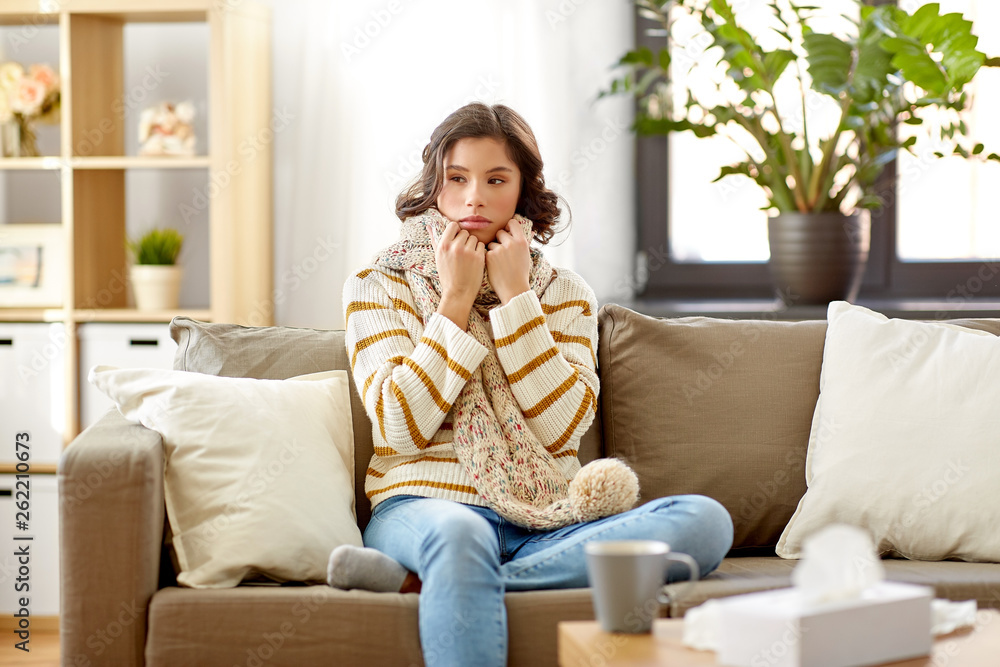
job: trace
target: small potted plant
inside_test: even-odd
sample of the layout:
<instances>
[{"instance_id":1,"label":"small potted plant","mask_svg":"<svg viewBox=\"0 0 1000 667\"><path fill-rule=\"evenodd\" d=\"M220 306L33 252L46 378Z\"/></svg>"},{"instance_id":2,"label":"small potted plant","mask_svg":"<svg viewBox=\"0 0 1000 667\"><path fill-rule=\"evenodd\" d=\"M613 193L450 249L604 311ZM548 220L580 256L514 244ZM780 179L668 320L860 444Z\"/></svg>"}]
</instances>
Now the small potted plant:
<instances>
[{"instance_id":1,"label":"small potted plant","mask_svg":"<svg viewBox=\"0 0 1000 667\"><path fill-rule=\"evenodd\" d=\"M183 242L183 237L177 230L169 228L155 228L143 234L137 241L126 239L126 246L133 258L129 273L137 308L141 310L166 310L178 308L182 273L182 267L176 265Z\"/></svg>"},{"instance_id":2,"label":"small potted plant","mask_svg":"<svg viewBox=\"0 0 1000 667\"><path fill-rule=\"evenodd\" d=\"M971 103L968 86L981 66L1000 66L1000 60L979 52L971 23L958 13L942 14L938 3L924 4L911 15L894 4L859 4L858 16L847 20L845 34L824 33L815 28L825 17L818 7L801 5L791 0L768 0L753 7L770 14L766 32L776 46L761 47L762 41L747 31L731 0L635 0L642 16L658 24L652 33L667 37L667 45L656 53L646 45L628 52L617 62L618 75L601 95L628 94L638 101L634 128L639 134L658 135L689 131L699 137L722 136L733 140L747 154L743 162L723 167L717 179L742 176L753 180L768 196L770 269L778 294L801 305L855 297L867 259L871 225L866 210L881 206L878 178L901 150L916 154L917 136L898 128L912 128L931 140L936 157L952 154L971 159L1000 161L1000 156L969 140L961 114ZM838 120L821 129L806 108L824 103ZM672 88L668 72L675 74L688 64L687 78L699 85ZM677 40L673 23L682 19L690 36ZM796 94L776 94L780 80Z\"/></svg>"}]
</instances>

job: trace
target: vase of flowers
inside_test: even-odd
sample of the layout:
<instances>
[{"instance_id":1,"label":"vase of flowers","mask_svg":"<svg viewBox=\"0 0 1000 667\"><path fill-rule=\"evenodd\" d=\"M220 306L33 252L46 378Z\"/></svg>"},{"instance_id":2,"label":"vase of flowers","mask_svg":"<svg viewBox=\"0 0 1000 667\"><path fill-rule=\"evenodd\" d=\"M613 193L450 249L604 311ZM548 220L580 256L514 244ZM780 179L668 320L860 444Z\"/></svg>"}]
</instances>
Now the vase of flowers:
<instances>
[{"instance_id":1,"label":"vase of flowers","mask_svg":"<svg viewBox=\"0 0 1000 667\"><path fill-rule=\"evenodd\" d=\"M60 79L52 68L44 64L33 64L26 71L21 64L14 62L0 63L0 151L3 157L33 157L39 155L34 127L37 122L54 124L59 122L60 97Z\"/></svg>"}]
</instances>

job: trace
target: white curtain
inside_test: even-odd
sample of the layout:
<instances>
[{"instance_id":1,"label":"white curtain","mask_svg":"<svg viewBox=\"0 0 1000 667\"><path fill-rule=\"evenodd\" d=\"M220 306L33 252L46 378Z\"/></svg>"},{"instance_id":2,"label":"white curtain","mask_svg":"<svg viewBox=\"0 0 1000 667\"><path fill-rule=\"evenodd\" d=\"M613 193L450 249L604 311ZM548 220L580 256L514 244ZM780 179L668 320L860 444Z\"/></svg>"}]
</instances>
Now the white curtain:
<instances>
[{"instance_id":1,"label":"white curtain","mask_svg":"<svg viewBox=\"0 0 1000 667\"><path fill-rule=\"evenodd\" d=\"M610 77L610 67L632 42L632 4L627 0L476 1L442 0L391 0L348 2L269 0L273 11L274 109L291 119L275 138L275 286L276 322L281 325L326 328L343 327L341 292L345 279L377 251L397 238L399 221L393 213L396 194L420 171L420 153L434 127L459 106L474 100L505 103L523 115L535 131L541 150L547 183L567 200L572 210L572 226L548 245L546 253L553 264L577 271L592 285L601 301L627 298L635 241L633 141L629 129L632 105L624 97L593 102Z\"/></svg>"}]
</instances>

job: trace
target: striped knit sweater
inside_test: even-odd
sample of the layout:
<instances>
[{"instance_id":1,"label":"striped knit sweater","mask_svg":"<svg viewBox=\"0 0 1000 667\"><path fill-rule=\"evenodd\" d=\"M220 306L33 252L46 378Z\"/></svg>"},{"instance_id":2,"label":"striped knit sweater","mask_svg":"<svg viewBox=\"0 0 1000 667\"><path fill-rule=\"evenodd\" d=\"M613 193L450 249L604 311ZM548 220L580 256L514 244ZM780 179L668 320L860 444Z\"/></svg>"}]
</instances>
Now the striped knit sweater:
<instances>
[{"instance_id":1,"label":"striped knit sweater","mask_svg":"<svg viewBox=\"0 0 1000 667\"><path fill-rule=\"evenodd\" d=\"M445 317L435 312L424 326L403 272L371 265L349 279L344 288L347 349L355 382L373 426L374 453L367 471L365 489L373 507L394 495L411 495L447 499L480 506L486 506L452 448L452 404L489 350ZM581 469L577 454L578 442L595 417L599 387L595 353L597 341L596 298L587 284L575 273L559 268L540 299L530 290L491 310L488 323L492 331L493 347L530 429L560 465L568 481Z\"/></svg>"}]
</instances>

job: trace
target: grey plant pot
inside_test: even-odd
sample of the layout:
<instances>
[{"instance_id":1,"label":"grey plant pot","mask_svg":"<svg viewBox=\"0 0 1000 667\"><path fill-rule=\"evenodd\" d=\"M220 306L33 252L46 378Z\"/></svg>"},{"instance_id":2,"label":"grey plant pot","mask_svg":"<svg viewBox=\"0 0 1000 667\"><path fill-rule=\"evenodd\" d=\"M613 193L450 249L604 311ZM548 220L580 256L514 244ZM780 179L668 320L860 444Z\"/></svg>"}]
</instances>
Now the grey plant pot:
<instances>
[{"instance_id":1,"label":"grey plant pot","mask_svg":"<svg viewBox=\"0 0 1000 667\"><path fill-rule=\"evenodd\" d=\"M770 254L769 269L778 296L787 306L827 304L835 300L853 301L857 295L867 262L870 245L870 218L867 209L848 216L837 213L782 213L769 219L768 228Z\"/></svg>"}]
</instances>

